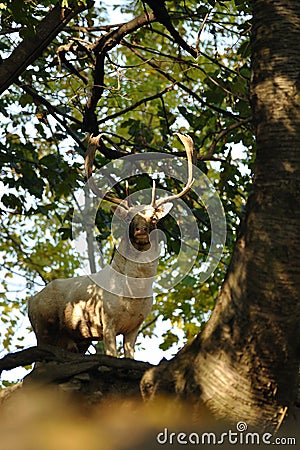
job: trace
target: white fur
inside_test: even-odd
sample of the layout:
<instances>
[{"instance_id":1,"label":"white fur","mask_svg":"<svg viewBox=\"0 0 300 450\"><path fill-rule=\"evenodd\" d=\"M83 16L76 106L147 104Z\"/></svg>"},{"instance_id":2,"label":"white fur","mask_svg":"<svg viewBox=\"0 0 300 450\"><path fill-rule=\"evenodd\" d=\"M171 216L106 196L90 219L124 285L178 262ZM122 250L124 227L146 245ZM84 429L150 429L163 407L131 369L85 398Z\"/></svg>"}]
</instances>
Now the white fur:
<instances>
[{"instance_id":1,"label":"white fur","mask_svg":"<svg viewBox=\"0 0 300 450\"><path fill-rule=\"evenodd\" d=\"M154 241L149 249L141 251L133 247L127 237L123 237L117 250L112 264L96 274L67 279L58 279L51 282L41 291L29 300L28 311L30 320L37 338L38 345L47 344L55 345L69 350L85 352L92 340L103 340L107 355L116 356L116 336L120 334L124 335L124 349L125 357L134 358L134 347L139 328L151 310L153 300L152 287L158 263L158 248ZM165 211L161 206L159 212L155 211L157 221L170 211L170 205L166 205ZM152 216L148 211L143 220L149 221Z\"/></svg>"}]
</instances>

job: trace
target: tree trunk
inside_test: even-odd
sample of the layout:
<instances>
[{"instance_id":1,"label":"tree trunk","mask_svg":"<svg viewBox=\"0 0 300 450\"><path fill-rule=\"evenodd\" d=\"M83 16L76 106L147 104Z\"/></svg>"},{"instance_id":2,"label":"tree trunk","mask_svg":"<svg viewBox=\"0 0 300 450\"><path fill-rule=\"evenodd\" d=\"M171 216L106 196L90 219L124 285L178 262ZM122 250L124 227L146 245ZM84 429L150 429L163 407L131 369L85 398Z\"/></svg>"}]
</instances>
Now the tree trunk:
<instances>
[{"instance_id":1,"label":"tree trunk","mask_svg":"<svg viewBox=\"0 0 300 450\"><path fill-rule=\"evenodd\" d=\"M187 346L168 364L164 364L147 372L142 381L144 397L154 397L160 393L174 393L183 398L188 396L205 405L216 417L234 422L244 421L251 427L275 430L296 400L299 352L300 236L299 182L300 178L300 91L300 9L298 0L255 0L253 5L252 58L252 106L256 129L257 151L253 189L248 200L246 216L238 237L229 269L211 317L203 333Z\"/></svg>"}]
</instances>

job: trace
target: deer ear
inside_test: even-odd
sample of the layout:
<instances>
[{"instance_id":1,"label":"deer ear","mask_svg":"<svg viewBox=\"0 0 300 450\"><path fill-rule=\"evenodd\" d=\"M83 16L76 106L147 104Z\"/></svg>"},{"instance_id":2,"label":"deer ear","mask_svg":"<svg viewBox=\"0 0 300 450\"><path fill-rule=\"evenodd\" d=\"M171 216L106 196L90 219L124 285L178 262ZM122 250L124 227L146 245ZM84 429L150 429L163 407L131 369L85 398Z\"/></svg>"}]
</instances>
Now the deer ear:
<instances>
[{"instance_id":1,"label":"deer ear","mask_svg":"<svg viewBox=\"0 0 300 450\"><path fill-rule=\"evenodd\" d=\"M164 204L155 209L155 213L157 220L158 221L168 214L172 208L173 206L173 204L169 202L168 202Z\"/></svg>"},{"instance_id":2,"label":"deer ear","mask_svg":"<svg viewBox=\"0 0 300 450\"><path fill-rule=\"evenodd\" d=\"M120 206L112 205L111 207L111 211L121 220L126 222L128 219L128 211Z\"/></svg>"}]
</instances>

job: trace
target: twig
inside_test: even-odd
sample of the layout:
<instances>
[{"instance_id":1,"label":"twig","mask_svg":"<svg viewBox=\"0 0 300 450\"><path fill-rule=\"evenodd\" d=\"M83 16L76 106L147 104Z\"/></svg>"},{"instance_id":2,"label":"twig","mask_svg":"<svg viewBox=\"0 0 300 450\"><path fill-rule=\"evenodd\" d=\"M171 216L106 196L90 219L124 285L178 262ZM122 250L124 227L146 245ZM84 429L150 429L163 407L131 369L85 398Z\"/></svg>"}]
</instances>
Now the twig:
<instances>
[{"instance_id":1,"label":"twig","mask_svg":"<svg viewBox=\"0 0 300 450\"><path fill-rule=\"evenodd\" d=\"M195 47L198 51L199 49L201 34L203 30L207 20L209 16L212 11L212 8L211 10L207 12L200 26L197 36Z\"/></svg>"},{"instance_id":2,"label":"twig","mask_svg":"<svg viewBox=\"0 0 300 450\"><path fill-rule=\"evenodd\" d=\"M4 230L6 233L7 239L11 241L20 252L24 255L25 255L25 259L33 266L41 278L45 283L46 285L47 281L46 279L43 275L42 268L41 270L40 265L33 261L29 255L25 253L25 252L22 248L19 242L16 241L9 233L9 231L5 224L4 226L3 220L2 222L2 226Z\"/></svg>"},{"instance_id":3,"label":"twig","mask_svg":"<svg viewBox=\"0 0 300 450\"><path fill-rule=\"evenodd\" d=\"M209 149L206 155L203 156L206 158L210 158L214 154L217 143L225 136L230 132L237 128L238 128L252 121L252 116L249 117L241 120L231 125L225 129L218 133L218 134L211 144Z\"/></svg>"},{"instance_id":4,"label":"twig","mask_svg":"<svg viewBox=\"0 0 300 450\"><path fill-rule=\"evenodd\" d=\"M138 334L140 334L144 332L144 331L158 320L159 316L160 315L158 315L153 318L155 319L153 319L149 322L147 323L140 329Z\"/></svg>"},{"instance_id":5,"label":"twig","mask_svg":"<svg viewBox=\"0 0 300 450\"><path fill-rule=\"evenodd\" d=\"M18 82L17 84L26 92L32 96L36 100L47 108L48 111L55 119L67 132L73 139L81 149L85 152L85 148L80 138L75 134L64 120L59 117L62 116L69 119L78 124L81 124L81 122L73 117L70 116L60 110L60 109L53 105L43 97L33 88L29 85Z\"/></svg>"},{"instance_id":6,"label":"twig","mask_svg":"<svg viewBox=\"0 0 300 450\"><path fill-rule=\"evenodd\" d=\"M147 62L148 66L149 65L171 82L175 85L175 84L184 91L186 92L198 101L201 105L211 109L221 114L229 117L235 120L238 120L238 116L235 115L229 111L208 103L193 90L186 86L182 83L178 81L171 75L163 70L155 63L153 59L149 60L142 55L141 53L136 50L135 45L124 40L123 41L124 45L125 45L137 56L142 60Z\"/></svg>"},{"instance_id":7,"label":"twig","mask_svg":"<svg viewBox=\"0 0 300 450\"><path fill-rule=\"evenodd\" d=\"M98 121L98 125L104 123L109 120L114 119L125 114L126 113L131 111L143 104L158 98L162 98L162 97L165 93L169 92L174 89L174 84L170 85L172 86L169 86L162 91L158 93L148 97L146 97L140 100L128 107L118 112L103 118Z\"/></svg>"}]
</instances>

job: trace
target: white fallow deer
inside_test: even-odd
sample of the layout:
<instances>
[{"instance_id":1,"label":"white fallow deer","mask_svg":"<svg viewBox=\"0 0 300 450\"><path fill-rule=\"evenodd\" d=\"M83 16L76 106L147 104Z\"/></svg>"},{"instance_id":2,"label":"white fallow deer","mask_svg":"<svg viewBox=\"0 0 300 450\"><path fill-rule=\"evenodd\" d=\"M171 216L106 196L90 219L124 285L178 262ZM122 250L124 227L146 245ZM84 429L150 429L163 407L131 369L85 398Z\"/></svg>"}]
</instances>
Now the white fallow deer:
<instances>
[{"instance_id":1,"label":"white fallow deer","mask_svg":"<svg viewBox=\"0 0 300 450\"><path fill-rule=\"evenodd\" d=\"M151 205L129 206L127 202L105 195L105 199L117 204L114 208L117 215L127 222L129 230L122 238L111 265L92 275L51 281L43 290L29 299L28 314L39 345L49 344L75 352L85 352L93 340L103 340L105 349L107 355L117 356L116 343L116 335L123 335L123 344L125 357L133 359L135 342L140 326L150 312L153 300L152 289L158 262L158 247L155 239L150 239L150 232L156 229L157 222L169 212L172 206L170 201L180 198L189 191L193 182L193 142L190 137L178 134L186 150L188 161L188 177L187 184L181 192L159 200L155 199L155 184L152 193ZM96 195L101 194L91 176L94 156L100 138L91 137L86 159L86 173L91 188Z\"/></svg>"}]
</instances>

